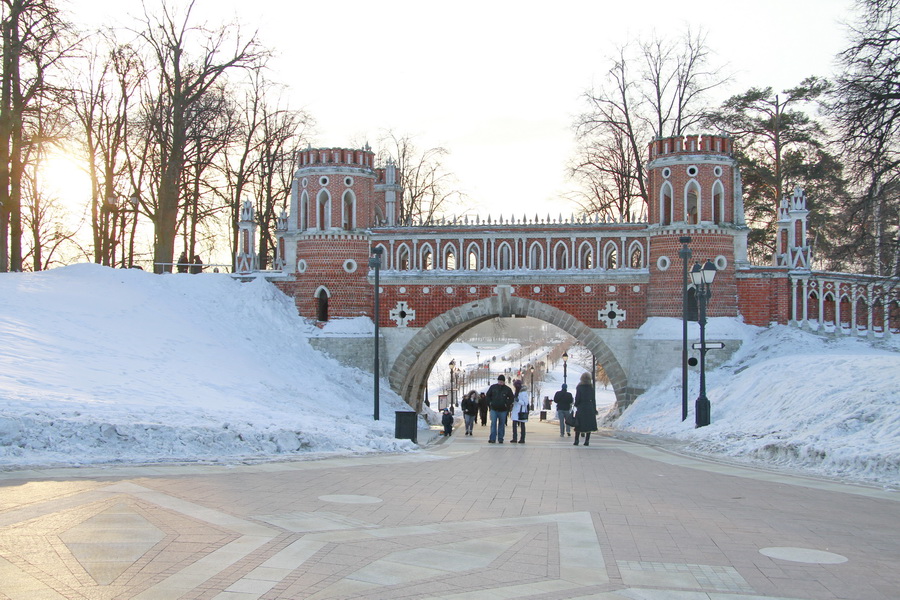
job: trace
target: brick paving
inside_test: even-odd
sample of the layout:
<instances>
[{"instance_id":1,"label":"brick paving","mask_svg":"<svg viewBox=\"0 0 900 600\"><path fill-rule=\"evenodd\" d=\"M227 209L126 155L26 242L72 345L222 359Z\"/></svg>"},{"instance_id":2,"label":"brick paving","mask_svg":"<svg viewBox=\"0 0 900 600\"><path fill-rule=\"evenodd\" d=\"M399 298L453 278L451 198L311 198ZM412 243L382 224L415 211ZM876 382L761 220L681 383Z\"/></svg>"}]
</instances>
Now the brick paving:
<instances>
[{"instance_id":1,"label":"brick paving","mask_svg":"<svg viewBox=\"0 0 900 600\"><path fill-rule=\"evenodd\" d=\"M595 433L588 448L572 446L572 438L559 438L557 425L531 421L526 444L487 444L487 428L476 426L474 436L455 435L416 453L255 464L140 466L0 472L0 600L141 598L148 599L240 600L294 598L596 599L669 600L833 599L872 600L900 599L900 494L891 491L753 469L685 456L657 447Z\"/></svg>"}]
</instances>

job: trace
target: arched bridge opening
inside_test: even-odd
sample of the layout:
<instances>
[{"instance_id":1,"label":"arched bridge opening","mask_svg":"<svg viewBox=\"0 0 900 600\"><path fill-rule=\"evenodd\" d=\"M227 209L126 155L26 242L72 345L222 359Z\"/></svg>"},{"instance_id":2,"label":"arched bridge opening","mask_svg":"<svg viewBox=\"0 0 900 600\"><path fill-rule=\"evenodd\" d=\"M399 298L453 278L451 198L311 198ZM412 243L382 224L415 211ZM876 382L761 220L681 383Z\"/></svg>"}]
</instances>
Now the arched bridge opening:
<instances>
[{"instance_id":1,"label":"arched bridge opening","mask_svg":"<svg viewBox=\"0 0 900 600\"><path fill-rule=\"evenodd\" d=\"M392 388L405 399L417 412L421 411L429 374L445 349L462 333L478 324L493 318L522 316L536 318L552 324L572 336L593 354L597 362L606 372L617 397L617 405L627 405L633 398L633 393L628 384L627 374L610 345L603 339L599 333L560 309L534 300L513 296L503 289L498 289L498 295L482 299L452 308L435 318L414 335L399 353L390 370L389 381Z\"/></svg>"}]
</instances>

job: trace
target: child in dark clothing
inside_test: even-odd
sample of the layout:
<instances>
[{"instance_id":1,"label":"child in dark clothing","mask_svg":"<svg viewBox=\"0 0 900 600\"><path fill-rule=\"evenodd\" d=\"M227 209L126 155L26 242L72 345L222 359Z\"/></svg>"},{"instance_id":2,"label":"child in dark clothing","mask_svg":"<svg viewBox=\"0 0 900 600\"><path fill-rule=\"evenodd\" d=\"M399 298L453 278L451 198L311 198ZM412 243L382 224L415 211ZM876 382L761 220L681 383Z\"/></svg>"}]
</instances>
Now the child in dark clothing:
<instances>
[{"instance_id":1,"label":"child in dark clothing","mask_svg":"<svg viewBox=\"0 0 900 600\"><path fill-rule=\"evenodd\" d=\"M454 419L448 408L444 408L442 418L442 423L444 430L442 435L449 436L452 434L452 428Z\"/></svg>"}]
</instances>

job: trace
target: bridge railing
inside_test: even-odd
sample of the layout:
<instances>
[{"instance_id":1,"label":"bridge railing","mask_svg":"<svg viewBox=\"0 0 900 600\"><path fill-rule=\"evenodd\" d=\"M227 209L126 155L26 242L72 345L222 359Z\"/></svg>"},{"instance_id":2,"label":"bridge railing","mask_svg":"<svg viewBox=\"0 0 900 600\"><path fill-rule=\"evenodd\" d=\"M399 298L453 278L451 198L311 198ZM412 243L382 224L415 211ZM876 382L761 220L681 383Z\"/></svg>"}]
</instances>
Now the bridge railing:
<instances>
[{"instance_id":1,"label":"bridge railing","mask_svg":"<svg viewBox=\"0 0 900 600\"><path fill-rule=\"evenodd\" d=\"M862 336L878 338L900 333L900 283L897 279L855 274L824 272L792 273L791 279L792 302L791 323L810 330L829 334Z\"/></svg>"}]
</instances>

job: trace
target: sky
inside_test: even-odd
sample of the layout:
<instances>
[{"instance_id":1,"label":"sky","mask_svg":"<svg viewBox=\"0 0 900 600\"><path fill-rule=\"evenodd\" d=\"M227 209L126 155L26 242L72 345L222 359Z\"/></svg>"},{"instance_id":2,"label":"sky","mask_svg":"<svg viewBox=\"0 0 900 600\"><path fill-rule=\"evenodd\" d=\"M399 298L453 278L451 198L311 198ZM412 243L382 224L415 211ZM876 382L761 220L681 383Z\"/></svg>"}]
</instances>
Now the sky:
<instances>
[{"instance_id":1,"label":"sky","mask_svg":"<svg viewBox=\"0 0 900 600\"><path fill-rule=\"evenodd\" d=\"M411 136L420 148L444 147L450 153L445 162L467 196L466 211L479 214L568 213L574 208L559 197L573 186L566 180L566 165L574 150L571 123L584 108L583 93L602 80L616 46L650 35L679 37L688 28L705 31L716 63L734 76L721 99L752 87L789 88L807 76L831 74L834 56L847 44L843 23L851 18L852 0L760 0L751 4L700 0L626 2L559 0L550 4L500 0L437 2L405 0L323 2L266 0L196 0L196 11L211 27L235 16L246 31L257 30L263 43L275 51L271 77L288 85L291 105L306 109L318 121L313 144L322 147L375 146L385 130ZM77 18L87 24L133 23L127 14L140 14L140 0L69 0Z\"/></svg>"},{"instance_id":2,"label":"sky","mask_svg":"<svg viewBox=\"0 0 900 600\"><path fill-rule=\"evenodd\" d=\"M366 318L334 320L321 329L298 316L292 301L263 280L242 284L221 273L154 275L145 271L78 264L38 273L0 273L0 469L118 463L195 462L234 464L244 460L296 459L382 452L418 452L410 441L394 439L394 411L409 408L382 380L380 391L380 420L373 420L372 374L343 366L313 349L308 340L318 335L372 336L374 324ZM712 405L712 424L695 430L692 416L681 422L680 368L642 395L615 425L621 430L679 439L689 451L899 489L900 485L900 338L877 346L855 338L827 339L783 325L761 330L730 319L711 319L707 329L709 337L742 339L742 348L721 367L708 372L707 393ZM644 338L680 336L681 320L655 318L636 333ZM478 348L456 341L436 364L475 365ZM562 365L558 363L543 386L543 396L562 382ZM614 400L610 390L598 390L600 411ZM569 382L579 374L577 353L571 350ZM429 397L434 401L446 379L438 376ZM689 399L698 396L698 377L690 377ZM496 369L518 366L500 359ZM425 417L419 417L419 428L429 429ZM696 324L692 324L691 339L697 340Z\"/></svg>"}]
</instances>

